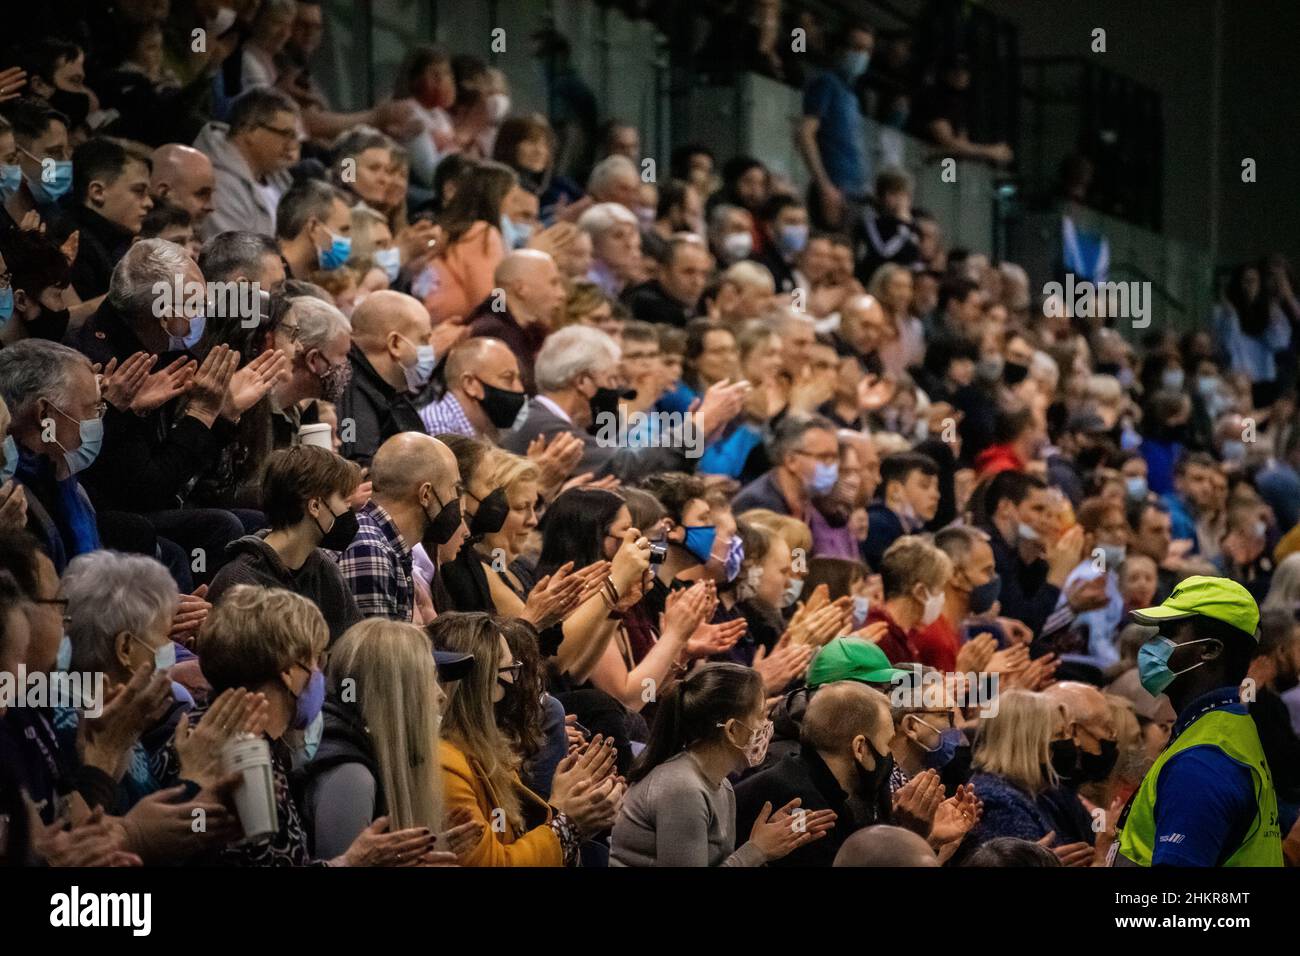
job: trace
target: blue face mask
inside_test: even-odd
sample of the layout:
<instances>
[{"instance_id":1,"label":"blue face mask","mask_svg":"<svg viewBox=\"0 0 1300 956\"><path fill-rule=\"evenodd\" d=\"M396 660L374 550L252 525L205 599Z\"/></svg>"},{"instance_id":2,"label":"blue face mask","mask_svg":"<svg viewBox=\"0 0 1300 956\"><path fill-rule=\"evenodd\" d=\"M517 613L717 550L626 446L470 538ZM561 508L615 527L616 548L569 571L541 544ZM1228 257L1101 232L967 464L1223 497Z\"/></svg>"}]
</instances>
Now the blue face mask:
<instances>
[{"instance_id":1,"label":"blue face mask","mask_svg":"<svg viewBox=\"0 0 1300 956\"><path fill-rule=\"evenodd\" d=\"M35 179L26 178L29 190L37 205L46 205L54 203L68 193L72 185L73 169L71 160L55 161L53 165L53 174L49 182L45 181L44 165L42 162L42 174Z\"/></svg>"},{"instance_id":2,"label":"blue face mask","mask_svg":"<svg viewBox=\"0 0 1300 956\"><path fill-rule=\"evenodd\" d=\"M429 381L437 365L436 355L432 345L417 345L416 350L416 359L413 365L402 365L409 391L416 392L423 388ZM415 345L403 336L401 337L410 344Z\"/></svg>"},{"instance_id":3,"label":"blue face mask","mask_svg":"<svg viewBox=\"0 0 1300 956\"><path fill-rule=\"evenodd\" d=\"M323 730L324 724L323 711L319 711L304 731L303 754L306 761L312 760L316 754L323 736Z\"/></svg>"},{"instance_id":4,"label":"blue face mask","mask_svg":"<svg viewBox=\"0 0 1300 956\"><path fill-rule=\"evenodd\" d=\"M401 251L395 246L387 249L379 249L374 251L372 255L373 264L384 271L390 284L396 282L400 274L401 262Z\"/></svg>"},{"instance_id":5,"label":"blue face mask","mask_svg":"<svg viewBox=\"0 0 1300 956\"><path fill-rule=\"evenodd\" d=\"M851 82L857 79L867 72L870 60L870 52L850 50L845 52L841 55L839 66L841 73Z\"/></svg>"},{"instance_id":6,"label":"blue face mask","mask_svg":"<svg viewBox=\"0 0 1300 956\"><path fill-rule=\"evenodd\" d=\"M707 562L711 556L716 537L716 527L712 525L685 526L685 536L682 543L684 548L701 563Z\"/></svg>"},{"instance_id":7,"label":"blue face mask","mask_svg":"<svg viewBox=\"0 0 1300 956\"><path fill-rule=\"evenodd\" d=\"M352 241L351 236L340 236L330 232L331 241L330 246L323 250L317 250L318 263L322 269L331 270L339 268L346 264L351 255Z\"/></svg>"},{"instance_id":8,"label":"blue face mask","mask_svg":"<svg viewBox=\"0 0 1300 956\"><path fill-rule=\"evenodd\" d=\"M864 626L866 621L869 610L869 597L862 595L853 595L853 625L854 629L858 629Z\"/></svg>"},{"instance_id":9,"label":"blue face mask","mask_svg":"<svg viewBox=\"0 0 1300 956\"><path fill-rule=\"evenodd\" d=\"M525 223L516 223L503 213L500 218L500 227L506 249L516 249L523 248L532 234L532 225Z\"/></svg>"},{"instance_id":10,"label":"blue face mask","mask_svg":"<svg viewBox=\"0 0 1300 956\"><path fill-rule=\"evenodd\" d=\"M838 479L838 463L825 464L820 462L815 465L813 474L808 489L815 495L824 495L829 493L835 485Z\"/></svg>"},{"instance_id":11,"label":"blue face mask","mask_svg":"<svg viewBox=\"0 0 1300 956\"><path fill-rule=\"evenodd\" d=\"M0 484L7 482L13 477L17 467L19 454L15 439L12 435L7 435L3 444L4 464L0 468Z\"/></svg>"},{"instance_id":12,"label":"blue face mask","mask_svg":"<svg viewBox=\"0 0 1300 956\"><path fill-rule=\"evenodd\" d=\"M70 636L65 633L61 639L57 652L55 669L59 671L66 671L71 667L72 649L72 644Z\"/></svg>"},{"instance_id":13,"label":"blue face mask","mask_svg":"<svg viewBox=\"0 0 1300 956\"><path fill-rule=\"evenodd\" d=\"M0 329L4 328L12 317L14 308L14 300L12 287L6 287L0 290Z\"/></svg>"},{"instance_id":14,"label":"blue face mask","mask_svg":"<svg viewBox=\"0 0 1300 956\"><path fill-rule=\"evenodd\" d=\"M744 558L744 547L743 542L739 534L734 534L731 539L724 565L724 576L726 582L734 581L738 575Z\"/></svg>"},{"instance_id":15,"label":"blue face mask","mask_svg":"<svg viewBox=\"0 0 1300 956\"><path fill-rule=\"evenodd\" d=\"M1126 493L1128 498L1135 501L1145 499L1148 493L1148 483L1146 478L1142 476L1130 476L1125 478Z\"/></svg>"},{"instance_id":16,"label":"blue face mask","mask_svg":"<svg viewBox=\"0 0 1300 956\"><path fill-rule=\"evenodd\" d=\"M297 730L307 730L316 719L321 715L326 689L324 675L318 668L314 668L306 685L297 697L292 727Z\"/></svg>"},{"instance_id":17,"label":"blue face mask","mask_svg":"<svg viewBox=\"0 0 1300 956\"><path fill-rule=\"evenodd\" d=\"M1169 666L1169 659L1177 647L1206 642L1213 639L1200 639L1181 645L1166 637L1157 637L1139 647L1137 658L1140 683L1151 695L1156 696L1164 692L1178 676L1204 664L1204 660L1178 671L1172 670Z\"/></svg>"},{"instance_id":18,"label":"blue face mask","mask_svg":"<svg viewBox=\"0 0 1300 956\"><path fill-rule=\"evenodd\" d=\"M949 764L953 759L964 740L964 736L961 730L957 728L947 728L940 733L940 741L934 749L926 748L917 742L926 752L922 759L923 765L927 768L940 770Z\"/></svg>"},{"instance_id":19,"label":"blue face mask","mask_svg":"<svg viewBox=\"0 0 1300 956\"><path fill-rule=\"evenodd\" d=\"M74 475L86 469L96 460L102 444L104 431L102 419L97 418L78 421L81 444L77 449L70 451L64 448L64 458L71 475ZM69 420L74 420L59 408L50 404Z\"/></svg>"},{"instance_id":20,"label":"blue face mask","mask_svg":"<svg viewBox=\"0 0 1300 956\"><path fill-rule=\"evenodd\" d=\"M201 315L189 318L189 330L185 336L180 337L169 334L168 351L189 351L197 345L203 334L206 324L206 316Z\"/></svg>"},{"instance_id":21,"label":"blue face mask","mask_svg":"<svg viewBox=\"0 0 1300 956\"><path fill-rule=\"evenodd\" d=\"M0 164L0 202L6 201L18 192L22 181L22 173L20 165Z\"/></svg>"},{"instance_id":22,"label":"blue face mask","mask_svg":"<svg viewBox=\"0 0 1300 956\"><path fill-rule=\"evenodd\" d=\"M805 225L788 225L781 228L778 235L778 245L784 257L791 258L799 254L805 249L809 235L809 227Z\"/></svg>"}]
</instances>

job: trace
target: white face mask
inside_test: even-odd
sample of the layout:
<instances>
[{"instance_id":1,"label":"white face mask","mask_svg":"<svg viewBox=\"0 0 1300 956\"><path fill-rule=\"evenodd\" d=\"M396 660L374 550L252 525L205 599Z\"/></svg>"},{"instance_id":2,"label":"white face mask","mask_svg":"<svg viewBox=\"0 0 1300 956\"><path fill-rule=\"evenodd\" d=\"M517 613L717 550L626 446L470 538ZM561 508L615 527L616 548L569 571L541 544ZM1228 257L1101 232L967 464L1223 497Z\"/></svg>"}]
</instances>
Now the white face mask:
<instances>
[{"instance_id":1,"label":"white face mask","mask_svg":"<svg viewBox=\"0 0 1300 956\"><path fill-rule=\"evenodd\" d=\"M722 241L723 252L728 261L735 262L747 257L752 252L752 235L748 232L739 232L726 235Z\"/></svg>"},{"instance_id":2,"label":"white face mask","mask_svg":"<svg viewBox=\"0 0 1300 956\"><path fill-rule=\"evenodd\" d=\"M1034 528L1025 522L1019 522L1018 527L1018 536L1020 540L1029 541L1038 541L1040 536Z\"/></svg>"},{"instance_id":3,"label":"white face mask","mask_svg":"<svg viewBox=\"0 0 1300 956\"><path fill-rule=\"evenodd\" d=\"M943 611L945 599L945 595L942 590L935 594L930 594L927 588L927 596L924 602L920 624L923 628L933 623Z\"/></svg>"}]
</instances>

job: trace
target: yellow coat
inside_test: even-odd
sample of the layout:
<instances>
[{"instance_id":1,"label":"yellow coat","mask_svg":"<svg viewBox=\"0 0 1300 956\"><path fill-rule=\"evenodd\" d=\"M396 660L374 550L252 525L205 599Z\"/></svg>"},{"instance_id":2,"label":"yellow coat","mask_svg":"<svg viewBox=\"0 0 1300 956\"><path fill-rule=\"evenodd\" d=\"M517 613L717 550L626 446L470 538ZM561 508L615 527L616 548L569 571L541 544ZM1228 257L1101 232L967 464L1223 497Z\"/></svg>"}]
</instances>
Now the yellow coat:
<instances>
[{"instance_id":1,"label":"yellow coat","mask_svg":"<svg viewBox=\"0 0 1300 956\"><path fill-rule=\"evenodd\" d=\"M559 838L549 825L551 810L542 798L527 788L515 774L514 781L527 816L527 810L544 811L546 823L516 837L511 826L503 821L503 813L493 813L501 805L482 767L454 744L443 738L440 749L445 795L444 812L448 815L458 807L465 807L484 828L479 843L459 859L463 866L563 866L563 855Z\"/></svg>"}]
</instances>

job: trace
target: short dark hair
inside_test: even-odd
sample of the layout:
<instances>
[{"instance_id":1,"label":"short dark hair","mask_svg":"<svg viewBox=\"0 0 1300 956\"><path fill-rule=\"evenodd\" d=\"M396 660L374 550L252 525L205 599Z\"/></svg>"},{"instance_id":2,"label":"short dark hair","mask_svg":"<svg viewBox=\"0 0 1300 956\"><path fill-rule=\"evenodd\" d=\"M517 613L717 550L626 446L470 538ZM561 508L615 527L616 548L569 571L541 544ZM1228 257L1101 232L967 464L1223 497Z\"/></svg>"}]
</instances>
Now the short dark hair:
<instances>
[{"instance_id":1,"label":"short dark hair","mask_svg":"<svg viewBox=\"0 0 1300 956\"><path fill-rule=\"evenodd\" d=\"M885 456L880 463L881 487L882 493L891 482L905 483L913 472L918 471L927 476L938 477L939 468L932 458L920 452L900 452Z\"/></svg>"},{"instance_id":2,"label":"short dark hair","mask_svg":"<svg viewBox=\"0 0 1300 956\"><path fill-rule=\"evenodd\" d=\"M782 211L788 208L805 208L805 204L795 197L785 194L778 193L770 197L764 204L760 212L760 219L766 222L774 222Z\"/></svg>"},{"instance_id":3,"label":"short dark hair","mask_svg":"<svg viewBox=\"0 0 1300 956\"><path fill-rule=\"evenodd\" d=\"M253 279L260 275L262 257L268 255L279 255L279 249L270 238L259 233L240 231L225 231L204 242L197 264L206 281L229 281L241 274Z\"/></svg>"},{"instance_id":4,"label":"short dark hair","mask_svg":"<svg viewBox=\"0 0 1300 956\"><path fill-rule=\"evenodd\" d=\"M268 458L263 472L261 488L262 506L270 528L277 530L295 525L303 518L307 501L313 498L325 498L334 492L346 496L355 490L360 481L360 471L357 465L324 448L308 445L300 445L273 452Z\"/></svg>"},{"instance_id":5,"label":"short dark hair","mask_svg":"<svg viewBox=\"0 0 1300 956\"><path fill-rule=\"evenodd\" d=\"M278 112L289 112L297 115L299 110L295 101L286 94L276 89L268 87L254 87L238 95L232 102L228 118L229 132L231 136L266 123Z\"/></svg>"},{"instance_id":6,"label":"short dark hair","mask_svg":"<svg viewBox=\"0 0 1300 956\"><path fill-rule=\"evenodd\" d=\"M50 287L66 288L70 281L71 268L64 253L52 239L40 232L29 230L8 230L0 233L0 252L11 275L11 285L14 290L21 290L34 298Z\"/></svg>"},{"instance_id":7,"label":"short dark hair","mask_svg":"<svg viewBox=\"0 0 1300 956\"><path fill-rule=\"evenodd\" d=\"M998 837L984 843L974 850L961 865L967 867L1057 867L1062 865L1059 859L1051 850L1037 842L1013 837Z\"/></svg>"},{"instance_id":8,"label":"short dark hair","mask_svg":"<svg viewBox=\"0 0 1300 956\"><path fill-rule=\"evenodd\" d=\"M691 184L680 179L673 179L659 188L658 202L656 215L661 218L668 215L673 208L684 203L688 190L692 188Z\"/></svg>"},{"instance_id":9,"label":"short dark hair","mask_svg":"<svg viewBox=\"0 0 1300 956\"><path fill-rule=\"evenodd\" d=\"M336 200L348 205L347 198L339 189L329 183L314 179L306 179L294 185L283 195L278 204L276 214L276 237L282 239L292 239L298 236L312 218L326 221Z\"/></svg>"},{"instance_id":10,"label":"short dark hair","mask_svg":"<svg viewBox=\"0 0 1300 956\"><path fill-rule=\"evenodd\" d=\"M769 454L771 462L775 465L781 464L787 454L799 445L808 431L815 430L829 431L833 435L838 436L838 429L831 420L821 415L785 415L772 431Z\"/></svg>"},{"instance_id":11,"label":"short dark hair","mask_svg":"<svg viewBox=\"0 0 1300 956\"><path fill-rule=\"evenodd\" d=\"M991 520L1002 500L1008 500L1018 506L1035 490L1046 490L1047 485L1042 479L1027 473L1008 470L997 474L989 482L983 500L986 514Z\"/></svg>"},{"instance_id":12,"label":"short dark hair","mask_svg":"<svg viewBox=\"0 0 1300 956\"><path fill-rule=\"evenodd\" d=\"M1031 429L1034 425L1034 413L1027 405L1013 408L999 410L995 417L994 430L994 437L995 443L1002 444L1009 443Z\"/></svg>"},{"instance_id":13,"label":"short dark hair","mask_svg":"<svg viewBox=\"0 0 1300 956\"><path fill-rule=\"evenodd\" d=\"M141 222L140 239L160 237L163 232L171 228L183 228L191 226L192 218L188 211L181 207L164 199L154 198L152 207Z\"/></svg>"},{"instance_id":14,"label":"short dark hair","mask_svg":"<svg viewBox=\"0 0 1300 956\"><path fill-rule=\"evenodd\" d=\"M73 168L73 199L79 203L84 203L91 181L99 180L111 185L122 175L130 163L139 163L147 170L151 170L151 162L146 158L128 150L120 143L104 137L93 137L75 148L72 156Z\"/></svg>"},{"instance_id":15,"label":"short dark hair","mask_svg":"<svg viewBox=\"0 0 1300 956\"><path fill-rule=\"evenodd\" d=\"M940 314L944 312L950 300L965 302L968 297L979 289L979 284L964 275L950 275L941 281L937 301L937 309Z\"/></svg>"},{"instance_id":16,"label":"short dark hair","mask_svg":"<svg viewBox=\"0 0 1300 956\"><path fill-rule=\"evenodd\" d=\"M684 510L689 502L696 499L705 500L706 488L704 481L697 476L681 472L666 472L649 476L640 482L640 487L655 496L663 506L668 516L677 524L681 524Z\"/></svg>"},{"instance_id":17,"label":"short dark hair","mask_svg":"<svg viewBox=\"0 0 1300 956\"><path fill-rule=\"evenodd\" d=\"M690 160L697 155L706 155L712 162L715 158L715 154L710 148L699 143L687 143L676 148L671 152L670 163L670 173L675 179L684 180L689 177L690 169Z\"/></svg>"},{"instance_id":18,"label":"short dark hair","mask_svg":"<svg viewBox=\"0 0 1300 956\"><path fill-rule=\"evenodd\" d=\"M66 116L39 97L27 96L0 107L0 111L13 127L15 137L20 143L33 141L43 135L51 123L58 122L66 128L70 125Z\"/></svg>"},{"instance_id":19,"label":"short dark hair","mask_svg":"<svg viewBox=\"0 0 1300 956\"><path fill-rule=\"evenodd\" d=\"M0 570L10 574L26 598L35 599L39 597L39 573L37 561L37 555L41 550L39 543L33 535L24 529L0 530Z\"/></svg>"}]
</instances>

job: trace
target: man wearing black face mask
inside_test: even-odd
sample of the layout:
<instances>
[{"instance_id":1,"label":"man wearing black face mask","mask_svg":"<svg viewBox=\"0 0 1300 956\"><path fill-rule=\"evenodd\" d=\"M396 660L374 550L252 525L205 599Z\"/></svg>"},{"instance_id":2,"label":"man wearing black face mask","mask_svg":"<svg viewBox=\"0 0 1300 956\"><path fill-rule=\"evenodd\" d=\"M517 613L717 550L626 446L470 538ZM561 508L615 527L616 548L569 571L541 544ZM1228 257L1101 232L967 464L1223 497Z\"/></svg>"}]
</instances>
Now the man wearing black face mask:
<instances>
[{"instance_id":1,"label":"man wearing black face mask","mask_svg":"<svg viewBox=\"0 0 1300 956\"><path fill-rule=\"evenodd\" d=\"M1038 805L1051 821L1058 838L1065 843L1096 842L1091 816L1079 798L1078 787L1085 783L1098 783L1110 776L1118 757L1116 734L1105 697L1096 687L1078 682L1059 682L1044 692L1065 708L1068 737L1052 742L1052 762L1061 784L1038 794Z\"/></svg>"},{"instance_id":2,"label":"man wearing black face mask","mask_svg":"<svg viewBox=\"0 0 1300 956\"><path fill-rule=\"evenodd\" d=\"M70 282L70 268L66 258L56 244L40 232L28 230L0 231L0 258L9 274L13 297L13 315L9 321L0 326L0 341L7 345L25 338L38 338L60 342L66 333L70 314L63 301L63 294Z\"/></svg>"},{"instance_id":3,"label":"man wearing black face mask","mask_svg":"<svg viewBox=\"0 0 1300 956\"><path fill-rule=\"evenodd\" d=\"M262 484L262 506L270 528L235 540L227 549L229 560L214 577L207 596L215 605L228 589L240 583L289 589L315 602L330 628L330 640L334 640L363 617L336 563L325 551L344 551L356 536L359 519L348 503L360 480L360 469L328 450L313 446L301 445L269 455Z\"/></svg>"},{"instance_id":4,"label":"man wearing black face mask","mask_svg":"<svg viewBox=\"0 0 1300 956\"><path fill-rule=\"evenodd\" d=\"M516 355L501 340L489 337L470 338L453 348L448 355L445 368L446 392L444 396L420 409L420 416L429 434L458 434L473 438L480 437L496 442L501 434L512 426L527 399Z\"/></svg>"},{"instance_id":5,"label":"man wearing black face mask","mask_svg":"<svg viewBox=\"0 0 1300 956\"><path fill-rule=\"evenodd\" d=\"M736 832L748 832L766 802L782 807L795 797L801 798L800 808L809 811L831 809L838 815L833 829L822 839L807 844L769 866L831 866L842 843L859 828L888 821L890 812L889 779L893 764L889 744L894 729L886 695L853 680L824 685L811 700L803 718L800 752L788 755L768 769L747 778L736 787Z\"/></svg>"},{"instance_id":6,"label":"man wearing black face mask","mask_svg":"<svg viewBox=\"0 0 1300 956\"><path fill-rule=\"evenodd\" d=\"M339 565L363 616L380 616L403 621L413 620L415 594L413 581L412 550L421 543L435 566L464 530L461 511L462 489L455 455L445 444L423 433L402 432L382 443L371 462L372 499L359 511L359 532L343 554Z\"/></svg>"}]
</instances>

